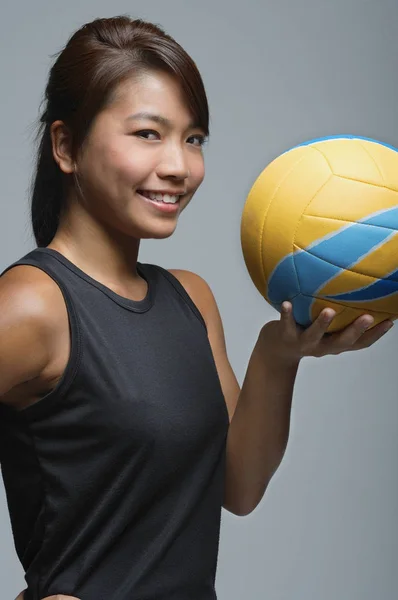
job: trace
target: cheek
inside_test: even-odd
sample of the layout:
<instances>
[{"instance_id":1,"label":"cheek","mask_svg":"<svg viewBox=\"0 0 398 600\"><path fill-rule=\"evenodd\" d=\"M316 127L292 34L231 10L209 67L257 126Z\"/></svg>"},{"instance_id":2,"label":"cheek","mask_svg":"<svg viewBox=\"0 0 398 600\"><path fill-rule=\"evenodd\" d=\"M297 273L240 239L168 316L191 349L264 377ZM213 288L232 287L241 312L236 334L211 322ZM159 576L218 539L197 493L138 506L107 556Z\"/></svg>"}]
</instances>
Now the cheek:
<instances>
[{"instance_id":1,"label":"cheek","mask_svg":"<svg viewBox=\"0 0 398 600\"><path fill-rule=\"evenodd\" d=\"M204 160L202 159L200 160L195 161L195 163L191 164L190 169L191 180L195 188L199 186L202 182L204 178L205 174L205 171Z\"/></svg>"},{"instance_id":2,"label":"cheek","mask_svg":"<svg viewBox=\"0 0 398 600\"><path fill-rule=\"evenodd\" d=\"M135 148L118 149L112 152L108 159L113 166L115 176L123 184L128 184L128 186L136 186L147 180L157 169L160 159L159 154L154 151L145 151Z\"/></svg>"},{"instance_id":3,"label":"cheek","mask_svg":"<svg viewBox=\"0 0 398 600\"><path fill-rule=\"evenodd\" d=\"M147 153L139 152L131 148L127 138L126 143L120 142L114 144L110 143L106 144L98 144L90 149L84 160L85 166L93 176L106 183L114 182L118 180L132 184L136 181L146 177L148 173L154 168L154 157Z\"/></svg>"},{"instance_id":4,"label":"cheek","mask_svg":"<svg viewBox=\"0 0 398 600\"><path fill-rule=\"evenodd\" d=\"M104 187L106 183L110 183L114 178L114 174L120 163L120 158L116 150L108 146L101 144L92 144L86 148L79 165L80 174L86 184L94 188L99 188Z\"/></svg>"}]
</instances>

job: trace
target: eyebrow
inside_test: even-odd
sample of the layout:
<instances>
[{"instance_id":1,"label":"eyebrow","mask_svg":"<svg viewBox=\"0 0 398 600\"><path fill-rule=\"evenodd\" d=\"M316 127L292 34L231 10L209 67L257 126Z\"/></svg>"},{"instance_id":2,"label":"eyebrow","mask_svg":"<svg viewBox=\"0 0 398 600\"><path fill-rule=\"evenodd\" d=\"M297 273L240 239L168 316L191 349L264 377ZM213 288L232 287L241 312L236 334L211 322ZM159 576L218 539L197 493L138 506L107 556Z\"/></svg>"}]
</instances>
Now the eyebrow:
<instances>
[{"instance_id":1,"label":"eyebrow","mask_svg":"<svg viewBox=\"0 0 398 600\"><path fill-rule=\"evenodd\" d=\"M172 122L167 118L160 115L148 112L142 111L137 113L136 113L127 117L126 121L135 120L149 120L157 123L166 127L171 128ZM203 129L198 123L192 122L188 125L188 129Z\"/></svg>"}]
</instances>

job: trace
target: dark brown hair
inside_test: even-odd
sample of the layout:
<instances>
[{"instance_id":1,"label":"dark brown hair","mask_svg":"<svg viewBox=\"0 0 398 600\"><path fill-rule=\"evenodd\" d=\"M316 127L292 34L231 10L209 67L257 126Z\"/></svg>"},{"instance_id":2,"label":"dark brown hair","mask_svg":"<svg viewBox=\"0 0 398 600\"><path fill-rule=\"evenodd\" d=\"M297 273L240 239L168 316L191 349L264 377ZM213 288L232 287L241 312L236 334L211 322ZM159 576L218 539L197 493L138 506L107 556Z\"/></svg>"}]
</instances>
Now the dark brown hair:
<instances>
[{"instance_id":1,"label":"dark brown hair","mask_svg":"<svg viewBox=\"0 0 398 600\"><path fill-rule=\"evenodd\" d=\"M207 136L210 122L206 94L201 76L194 62L181 46L158 26L138 19L134 20L126 16L98 19L86 24L73 34L51 68L45 91L44 108L40 118L38 137L39 144L32 189L31 216L33 231L38 246L47 246L55 235L65 203L65 181L68 177L59 168L53 157L50 130L51 124L57 120L62 120L72 133L74 157L78 153L96 116L112 99L114 91L124 80L142 73L155 70L167 72L176 77L195 121Z\"/></svg>"}]
</instances>

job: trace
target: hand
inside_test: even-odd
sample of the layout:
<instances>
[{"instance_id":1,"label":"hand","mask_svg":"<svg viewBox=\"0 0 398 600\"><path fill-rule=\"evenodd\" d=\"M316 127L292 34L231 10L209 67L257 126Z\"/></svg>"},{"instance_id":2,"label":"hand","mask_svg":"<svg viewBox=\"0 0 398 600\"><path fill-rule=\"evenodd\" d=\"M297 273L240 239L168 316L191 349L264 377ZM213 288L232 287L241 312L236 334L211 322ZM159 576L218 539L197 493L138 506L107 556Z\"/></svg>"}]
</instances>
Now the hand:
<instances>
[{"instance_id":1,"label":"hand","mask_svg":"<svg viewBox=\"0 0 398 600\"><path fill-rule=\"evenodd\" d=\"M352 351L367 348L374 344L394 323L388 319L371 328L374 321L373 316L366 314L361 316L342 330L334 333L327 333L327 329L337 313L331 308L324 308L317 318L307 329L298 325L293 317L292 304L287 301L282 304L281 316L279 320L269 322L262 329L260 334L271 356L286 362L294 364L299 362L304 356L321 357L327 355L337 355L347 351Z\"/></svg>"}]
</instances>

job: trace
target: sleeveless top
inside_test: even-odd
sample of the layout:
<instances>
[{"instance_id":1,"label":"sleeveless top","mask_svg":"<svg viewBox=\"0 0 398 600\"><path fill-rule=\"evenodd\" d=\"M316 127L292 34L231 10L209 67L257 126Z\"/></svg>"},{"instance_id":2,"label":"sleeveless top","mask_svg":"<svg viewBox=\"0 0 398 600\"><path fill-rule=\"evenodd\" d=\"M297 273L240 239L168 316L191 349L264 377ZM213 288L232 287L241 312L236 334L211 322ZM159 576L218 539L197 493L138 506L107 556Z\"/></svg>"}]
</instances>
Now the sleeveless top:
<instances>
[{"instance_id":1,"label":"sleeveless top","mask_svg":"<svg viewBox=\"0 0 398 600\"><path fill-rule=\"evenodd\" d=\"M84 272L57 251L47 248L37 248L2 272L18 265L31 265L44 271L55 281L63 294L69 318L71 347L68 364L56 388L35 403L19 411L0 404L0 461L16 551L24 569L27 586L24 600L39 600L51 594L66 594L85 600L214 600L221 513L224 489L226 439L229 425L228 414L203 318L185 289L173 275L159 266L137 263L137 271L148 283L148 293L141 302L122 297Z\"/></svg>"}]
</instances>

